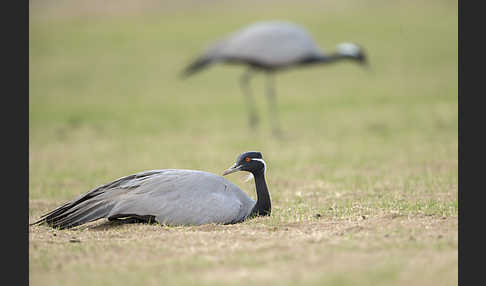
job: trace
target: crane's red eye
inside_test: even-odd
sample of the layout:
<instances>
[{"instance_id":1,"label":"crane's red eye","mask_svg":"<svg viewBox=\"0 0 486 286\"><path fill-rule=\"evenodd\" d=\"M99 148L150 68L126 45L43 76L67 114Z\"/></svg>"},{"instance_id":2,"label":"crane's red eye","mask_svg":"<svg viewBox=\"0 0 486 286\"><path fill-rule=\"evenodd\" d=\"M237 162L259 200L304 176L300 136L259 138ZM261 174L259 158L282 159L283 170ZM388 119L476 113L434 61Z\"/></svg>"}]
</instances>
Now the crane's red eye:
<instances>
[{"instance_id":1,"label":"crane's red eye","mask_svg":"<svg viewBox=\"0 0 486 286\"><path fill-rule=\"evenodd\" d=\"M246 162L250 162L251 160L251 158L247 157L245 159Z\"/></svg>"}]
</instances>

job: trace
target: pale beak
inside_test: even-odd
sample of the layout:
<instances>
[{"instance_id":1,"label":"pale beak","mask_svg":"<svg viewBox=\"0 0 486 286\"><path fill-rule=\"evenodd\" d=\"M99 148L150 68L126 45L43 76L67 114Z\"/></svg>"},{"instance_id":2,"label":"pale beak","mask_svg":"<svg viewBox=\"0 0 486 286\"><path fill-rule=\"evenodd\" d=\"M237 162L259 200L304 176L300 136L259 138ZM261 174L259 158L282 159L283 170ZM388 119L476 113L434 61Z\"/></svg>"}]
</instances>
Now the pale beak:
<instances>
[{"instance_id":1,"label":"pale beak","mask_svg":"<svg viewBox=\"0 0 486 286\"><path fill-rule=\"evenodd\" d=\"M242 165L236 166L235 167L236 163L235 165L228 169L224 171L222 175L224 176L235 172L240 171L243 166Z\"/></svg>"}]
</instances>

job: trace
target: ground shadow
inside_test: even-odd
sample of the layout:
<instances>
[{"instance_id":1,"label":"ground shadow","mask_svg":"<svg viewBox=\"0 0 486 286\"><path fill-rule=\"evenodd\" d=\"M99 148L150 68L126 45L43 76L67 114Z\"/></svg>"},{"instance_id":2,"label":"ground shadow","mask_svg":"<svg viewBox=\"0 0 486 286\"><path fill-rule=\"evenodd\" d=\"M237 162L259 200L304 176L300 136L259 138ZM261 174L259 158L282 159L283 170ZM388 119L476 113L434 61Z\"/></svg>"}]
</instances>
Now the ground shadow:
<instances>
[{"instance_id":1,"label":"ground shadow","mask_svg":"<svg viewBox=\"0 0 486 286\"><path fill-rule=\"evenodd\" d=\"M81 230L91 230L95 231L104 230L108 230L121 227L125 225L132 224L158 224L157 222L152 220L150 221L142 221L138 219L117 219L115 220L108 220L98 224L94 225L87 225L81 228L78 229Z\"/></svg>"}]
</instances>

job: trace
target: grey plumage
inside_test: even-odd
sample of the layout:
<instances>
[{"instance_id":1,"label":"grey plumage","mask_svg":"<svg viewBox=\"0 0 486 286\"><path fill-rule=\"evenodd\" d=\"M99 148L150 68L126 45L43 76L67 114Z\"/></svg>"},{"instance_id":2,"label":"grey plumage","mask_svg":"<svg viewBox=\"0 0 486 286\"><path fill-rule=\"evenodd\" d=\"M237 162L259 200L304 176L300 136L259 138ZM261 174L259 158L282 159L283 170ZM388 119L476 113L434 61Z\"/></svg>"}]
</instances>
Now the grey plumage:
<instances>
[{"instance_id":1,"label":"grey plumage","mask_svg":"<svg viewBox=\"0 0 486 286\"><path fill-rule=\"evenodd\" d=\"M267 94L273 119L274 131L279 132L278 116L276 112L273 82L270 78L273 72L293 67L321 63L329 63L345 59L354 60L362 64L366 63L364 51L358 45L350 43L343 43L339 45L335 53L328 54L318 47L309 33L302 27L293 23L280 21L269 21L265 22L259 22L239 30L210 46L207 50L184 69L182 76L187 77L215 63L234 63L247 65L250 69L241 77L241 85L246 96L250 98L251 94L248 87L251 73L255 70L265 71L268 75ZM251 127L257 125L258 119L252 99L248 99L249 118Z\"/></svg>"},{"instance_id":2,"label":"grey plumage","mask_svg":"<svg viewBox=\"0 0 486 286\"><path fill-rule=\"evenodd\" d=\"M76 226L102 218L115 219L127 217L133 217L145 220L154 220L162 224L171 225L198 225L210 223L216 223L225 224L241 222L251 215L255 210L256 201L252 199L243 191L239 187L222 177L208 172L194 170L172 169L146 171L123 177L112 182L98 187L79 197L64 204L43 216L32 224L39 224L45 222L53 227L62 229Z\"/></svg>"},{"instance_id":3,"label":"grey plumage","mask_svg":"<svg viewBox=\"0 0 486 286\"><path fill-rule=\"evenodd\" d=\"M301 27L292 23L276 21L259 22L235 32L211 46L204 54L193 62L185 71L185 75L189 75L201 69L211 63L221 62L225 61L230 62L239 62L248 64L257 68L268 70L283 68L311 58L324 56L317 46L309 33Z\"/></svg>"}]
</instances>

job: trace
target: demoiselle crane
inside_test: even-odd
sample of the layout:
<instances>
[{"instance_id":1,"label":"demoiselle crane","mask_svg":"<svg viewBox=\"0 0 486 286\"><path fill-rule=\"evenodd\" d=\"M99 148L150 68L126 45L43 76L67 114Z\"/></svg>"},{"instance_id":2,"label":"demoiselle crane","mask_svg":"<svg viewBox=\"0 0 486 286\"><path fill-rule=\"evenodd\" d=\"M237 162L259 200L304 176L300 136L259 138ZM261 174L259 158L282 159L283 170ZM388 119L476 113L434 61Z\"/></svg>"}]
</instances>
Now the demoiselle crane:
<instances>
[{"instance_id":1,"label":"demoiselle crane","mask_svg":"<svg viewBox=\"0 0 486 286\"><path fill-rule=\"evenodd\" d=\"M246 171L251 173L255 180L257 200L252 199L236 185L219 175L197 170L169 169L145 171L124 177L98 187L60 206L44 215L31 225L45 223L54 228L64 229L73 227L103 218L110 220L133 219L144 222L156 222L166 225L197 225L213 223L224 224L238 223L255 216L268 216L271 212L271 202L265 178L266 165L260 152L251 151L240 154L234 165L223 172L223 176L239 171Z\"/></svg>"},{"instance_id":2,"label":"demoiselle crane","mask_svg":"<svg viewBox=\"0 0 486 286\"><path fill-rule=\"evenodd\" d=\"M366 66L367 62L364 51L359 45L352 43L342 43L338 45L336 52L327 54L320 50L307 30L291 22L275 21L256 22L233 33L212 45L184 69L181 75L185 78L215 63L242 64L249 67L239 80L247 101L250 128L254 128L258 124L259 118L249 85L252 73L258 70L267 73L266 92L272 123L274 133L280 134L280 126L276 103L273 73L277 71L300 66L307 66L315 64L325 64L332 63L342 60L351 60Z\"/></svg>"}]
</instances>

